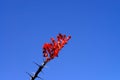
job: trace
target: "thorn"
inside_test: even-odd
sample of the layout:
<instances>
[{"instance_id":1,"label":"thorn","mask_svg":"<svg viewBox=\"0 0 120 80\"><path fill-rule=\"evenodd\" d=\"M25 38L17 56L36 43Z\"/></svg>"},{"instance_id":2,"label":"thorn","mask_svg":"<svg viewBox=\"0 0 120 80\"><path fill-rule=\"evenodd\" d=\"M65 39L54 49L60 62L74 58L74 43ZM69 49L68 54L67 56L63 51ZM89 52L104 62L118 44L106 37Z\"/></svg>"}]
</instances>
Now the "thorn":
<instances>
[{"instance_id":1,"label":"thorn","mask_svg":"<svg viewBox=\"0 0 120 80\"><path fill-rule=\"evenodd\" d=\"M33 77L30 73L26 72L31 78Z\"/></svg>"},{"instance_id":2,"label":"thorn","mask_svg":"<svg viewBox=\"0 0 120 80\"><path fill-rule=\"evenodd\" d=\"M45 64L43 63L40 65L43 66Z\"/></svg>"},{"instance_id":3,"label":"thorn","mask_svg":"<svg viewBox=\"0 0 120 80\"><path fill-rule=\"evenodd\" d=\"M36 64L39 68L40 65L38 63L34 62L34 64Z\"/></svg>"},{"instance_id":4,"label":"thorn","mask_svg":"<svg viewBox=\"0 0 120 80\"><path fill-rule=\"evenodd\" d=\"M48 68L48 66L43 66L46 68Z\"/></svg>"},{"instance_id":5,"label":"thorn","mask_svg":"<svg viewBox=\"0 0 120 80\"><path fill-rule=\"evenodd\" d=\"M39 78L42 80L44 80L44 79L38 76L36 77Z\"/></svg>"}]
</instances>

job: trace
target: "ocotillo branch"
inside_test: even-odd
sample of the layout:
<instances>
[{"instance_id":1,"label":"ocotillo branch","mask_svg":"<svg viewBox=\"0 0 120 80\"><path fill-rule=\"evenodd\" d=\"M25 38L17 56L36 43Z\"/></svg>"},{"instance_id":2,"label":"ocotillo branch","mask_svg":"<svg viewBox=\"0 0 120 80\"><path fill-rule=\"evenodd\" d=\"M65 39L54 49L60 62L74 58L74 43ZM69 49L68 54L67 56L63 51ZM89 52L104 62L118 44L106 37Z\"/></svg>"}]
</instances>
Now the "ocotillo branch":
<instances>
[{"instance_id":1,"label":"ocotillo branch","mask_svg":"<svg viewBox=\"0 0 120 80\"><path fill-rule=\"evenodd\" d=\"M67 37L66 35L58 34L56 41L54 38L51 38L51 42L49 43L45 43L43 46L43 57L45 57L45 60L42 65L41 64L37 70L34 75L31 76L30 74L31 77L31 80L35 80L38 76L38 75L49 61L50 61L56 57L58 57L58 55L59 51L63 48L66 43L67 45L68 40L72 37L70 36ZM38 65L38 64L37 63L37 65Z\"/></svg>"}]
</instances>

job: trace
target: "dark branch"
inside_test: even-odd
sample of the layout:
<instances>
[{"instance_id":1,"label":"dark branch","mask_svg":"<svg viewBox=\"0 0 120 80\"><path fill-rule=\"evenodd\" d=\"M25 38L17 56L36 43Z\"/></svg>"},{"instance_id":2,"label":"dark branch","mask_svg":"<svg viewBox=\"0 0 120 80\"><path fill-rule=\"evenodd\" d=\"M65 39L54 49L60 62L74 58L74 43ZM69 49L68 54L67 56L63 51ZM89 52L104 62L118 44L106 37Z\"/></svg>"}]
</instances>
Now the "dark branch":
<instances>
[{"instance_id":1,"label":"dark branch","mask_svg":"<svg viewBox=\"0 0 120 80\"><path fill-rule=\"evenodd\" d=\"M33 76L32 75L30 80L35 80L38 76L39 72L40 73L47 63L47 61L44 61L42 65L41 66L40 65L38 69Z\"/></svg>"}]
</instances>

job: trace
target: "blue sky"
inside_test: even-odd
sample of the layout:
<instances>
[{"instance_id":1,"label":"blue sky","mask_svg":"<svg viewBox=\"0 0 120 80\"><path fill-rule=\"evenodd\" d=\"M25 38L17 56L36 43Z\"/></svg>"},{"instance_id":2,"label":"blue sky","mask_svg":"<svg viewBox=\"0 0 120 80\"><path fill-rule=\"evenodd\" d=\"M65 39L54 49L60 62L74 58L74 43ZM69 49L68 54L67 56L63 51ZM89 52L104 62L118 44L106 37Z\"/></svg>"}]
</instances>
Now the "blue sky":
<instances>
[{"instance_id":1,"label":"blue sky","mask_svg":"<svg viewBox=\"0 0 120 80\"><path fill-rule=\"evenodd\" d=\"M31 73L35 72L38 67L33 63L34 61L40 64L43 62L42 51L42 47L45 42L50 42L50 37L56 37L57 33L61 33L72 36L72 38L64 48L59 52L59 57L50 62L39 76L46 80L120 80L120 4L120 0L59 0L61 1L55 0L1 0L0 3L0 55L1 53L0 60L0 75L1 80L29 80L29 76L25 73L27 72ZM38 80L40 79L35 79Z\"/></svg>"}]
</instances>

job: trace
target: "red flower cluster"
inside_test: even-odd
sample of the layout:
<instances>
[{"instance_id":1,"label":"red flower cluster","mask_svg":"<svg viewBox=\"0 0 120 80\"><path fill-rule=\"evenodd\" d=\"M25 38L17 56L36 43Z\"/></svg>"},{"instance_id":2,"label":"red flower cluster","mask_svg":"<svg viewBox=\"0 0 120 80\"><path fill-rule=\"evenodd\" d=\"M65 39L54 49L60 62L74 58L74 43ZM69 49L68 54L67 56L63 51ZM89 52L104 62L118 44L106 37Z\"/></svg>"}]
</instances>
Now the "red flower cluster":
<instances>
[{"instance_id":1,"label":"red flower cluster","mask_svg":"<svg viewBox=\"0 0 120 80\"><path fill-rule=\"evenodd\" d=\"M48 61L56 57L58 57L58 55L59 51L63 48L66 43L67 45L68 40L72 37L70 36L66 37L66 35L59 34L57 37L57 40L56 40L53 38L51 38L51 43L45 43L43 46L43 55L46 59L46 61Z\"/></svg>"}]
</instances>

